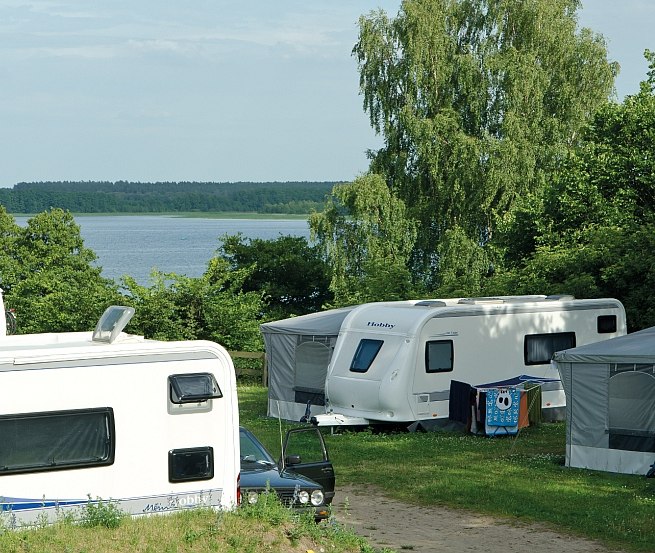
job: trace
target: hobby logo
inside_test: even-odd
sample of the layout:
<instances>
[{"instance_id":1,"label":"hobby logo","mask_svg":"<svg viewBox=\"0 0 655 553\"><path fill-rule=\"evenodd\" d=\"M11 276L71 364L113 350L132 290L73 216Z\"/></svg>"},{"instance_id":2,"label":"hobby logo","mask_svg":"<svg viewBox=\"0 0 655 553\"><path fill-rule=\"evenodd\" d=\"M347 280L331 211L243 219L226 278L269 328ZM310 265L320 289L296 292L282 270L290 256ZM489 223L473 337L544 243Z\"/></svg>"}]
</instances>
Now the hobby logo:
<instances>
[{"instance_id":1,"label":"hobby logo","mask_svg":"<svg viewBox=\"0 0 655 553\"><path fill-rule=\"evenodd\" d=\"M366 326L373 327L389 329L393 329L395 326L395 324L388 323L384 322L375 322L369 321Z\"/></svg>"}]
</instances>

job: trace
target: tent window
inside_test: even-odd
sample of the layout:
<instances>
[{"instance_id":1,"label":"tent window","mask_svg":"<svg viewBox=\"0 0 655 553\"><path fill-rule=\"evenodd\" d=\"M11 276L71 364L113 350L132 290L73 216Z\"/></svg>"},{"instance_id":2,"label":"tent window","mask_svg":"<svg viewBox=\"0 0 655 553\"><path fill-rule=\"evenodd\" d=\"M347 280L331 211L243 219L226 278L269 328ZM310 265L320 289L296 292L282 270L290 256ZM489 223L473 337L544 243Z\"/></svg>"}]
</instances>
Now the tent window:
<instances>
[{"instance_id":1,"label":"tent window","mask_svg":"<svg viewBox=\"0 0 655 553\"><path fill-rule=\"evenodd\" d=\"M335 339L335 337L330 335L302 335L298 337L298 344L302 344L308 342L318 342L326 345L327 346L332 346Z\"/></svg>"},{"instance_id":2,"label":"tent window","mask_svg":"<svg viewBox=\"0 0 655 553\"><path fill-rule=\"evenodd\" d=\"M383 343L383 340L363 339L359 343L350 366L350 371L363 373L368 371L372 363L380 350Z\"/></svg>"},{"instance_id":3,"label":"tent window","mask_svg":"<svg viewBox=\"0 0 655 553\"><path fill-rule=\"evenodd\" d=\"M610 366L610 378L617 374L627 372L637 372L650 374L651 376L655 377L655 365L651 364L640 364L625 363L621 364L614 364Z\"/></svg>"},{"instance_id":4,"label":"tent window","mask_svg":"<svg viewBox=\"0 0 655 553\"><path fill-rule=\"evenodd\" d=\"M8 415L0 416L0 474L22 473L110 465L114 462L114 414L110 407L95 409L75 410Z\"/></svg>"},{"instance_id":5,"label":"tent window","mask_svg":"<svg viewBox=\"0 0 655 553\"><path fill-rule=\"evenodd\" d=\"M427 373L444 372L449 372L453 370L454 352L452 340L439 340L435 341L427 341L425 351L425 367Z\"/></svg>"},{"instance_id":6,"label":"tent window","mask_svg":"<svg viewBox=\"0 0 655 553\"><path fill-rule=\"evenodd\" d=\"M653 365L639 364L617 364L610 367L609 394L609 406L610 448L636 451L655 452L655 377Z\"/></svg>"},{"instance_id":7,"label":"tent window","mask_svg":"<svg viewBox=\"0 0 655 553\"><path fill-rule=\"evenodd\" d=\"M555 352L575 347L576 343L575 332L563 332L559 333L542 334L526 335L524 341L524 359L525 365L537 365L550 363L552 357Z\"/></svg>"},{"instance_id":8,"label":"tent window","mask_svg":"<svg viewBox=\"0 0 655 553\"><path fill-rule=\"evenodd\" d=\"M294 391L315 393L316 392L323 393L325 385L325 381L327 373L327 368L331 357L332 351L330 347L318 341L304 342L296 347L295 358Z\"/></svg>"},{"instance_id":9,"label":"tent window","mask_svg":"<svg viewBox=\"0 0 655 553\"><path fill-rule=\"evenodd\" d=\"M597 331L599 334L606 333L615 333L617 330L617 319L616 315L605 315L597 317Z\"/></svg>"}]
</instances>

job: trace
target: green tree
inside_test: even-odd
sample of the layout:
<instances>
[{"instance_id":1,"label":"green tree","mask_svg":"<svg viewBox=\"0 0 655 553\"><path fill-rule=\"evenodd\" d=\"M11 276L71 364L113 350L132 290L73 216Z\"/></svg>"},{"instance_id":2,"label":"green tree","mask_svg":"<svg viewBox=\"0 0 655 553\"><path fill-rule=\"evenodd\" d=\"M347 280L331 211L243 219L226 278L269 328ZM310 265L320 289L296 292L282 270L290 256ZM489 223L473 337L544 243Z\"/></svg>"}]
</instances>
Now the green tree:
<instances>
[{"instance_id":1,"label":"green tree","mask_svg":"<svg viewBox=\"0 0 655 553\"><path fill-rule=\"evenodd\" d=\"M359 177L352 183L335 186L323 212L310 215L311 235L317 239L332 270L330 289L334 295L334 305L341 306L371 301L403 299L412 294L411 275L406 267L416 238L416 223L408 217L403 202L393 196L380 175L368 174Z\"/></svg>"},{"instance_id":2,"label":"green tree","mask_svg":"<svg viewBox=\"0 0 655 553\"><path fill-rule=\"evenodd\" d=\"M382 175L392 191L407 207L409 216L419 221L418 235L411 262L412 272L433 287L439 284L440 273L453 272L443 264L458 259L457 249L466 255L472 243L484 246L492 239L497 226L520 198L541 191L555 164L576 141L580 127L610 95L617 66L607 62L604 39L585 29L577 31L576 13L580 0L404 0L395 20L379 10L361 18L359 39L353 50L359 63L360 86L373 129L382 135L385 144L371 155L371 171ZM446 249L455 255L441 257L446 239L450 242ZM481 263L473 268L486 273L489 264Z\"/></svg>"},{"instance_id":3,"label":"green tree","mask_svg":"<svg viewBox=\"0 0 655 553\"><path fill-rule=\"evenodd\" d=\"M194 278L154 271L151 276L151 283L147 286L140 285L131 277L124 277L122 282L127 294L124 301L135 308L135 314L130 324L130 331L153 339L170 340L185 340L204 339L214 341L232 350L261 351L262 341L259 329L263 305L261 292L243 292L243 283L249 275L249 269L231 270L226 260L213 257L202 277Z\"/></svg>"},{"instance_id":4,"label":"green tree","mask_svg":"<svg viewBox=\"0 0 655 553\"><path fill-rule=\"evenodd\" d=\"M16 242L20 233L20 228L16 223L14 218L8 213L3 205L0 205L0 287L8 293L8 287L17 280L15 274L17 269L15 260Z\"/></svg>"},{"instance_id":5,"label":"green tree","mask_svg":"<svg viewBox=\"0 0 655 553\"><path fill-rule=\"evenodd\" d=\"M329 290L330 274L329 268L322 256L318 246L310 245L304 237L282 236L274 240L246 239L240 234L222 236L222 244L218 251L220 257L228 261L232 270L251 268L243 283L243 292L258 291L263 293L266 299L265 318L273 320L285 318L295 315L301 315L321 310L323 305L331 301L332 295Z\"/></svg>"},{"instance_id":6,"label":"green tree","mask_svg":"<svg viewBox=\"0 0 655 553\"><path fill-rule=\"evenodd\" d=\"M638 93L626 98L623 103L609 103L601 107L583 132L575 150L561 160L559 170L539 198L534 197L520 210L516 210L503 233L502 243L509 263L487 283L487 291L494 293L571 293L579 297L609 296L618 298L624 303L632 330L655 325L655 304L649 292L655 272L655 155L655 54L646 51L649 67L648 77L641 85Z\"/></svg>"},{"instance_id":7,"label":"green tree","mask_svg":"<svg viewBox=\"0 0 655 553\"><path fill-rule=\"evenodd\" d=\"M96 259L94 252L84 246L79 227L70 213L59 209L54 209L29 219L26 228L17 227L0 212L2 249L7 255L1 263L1 285L5 292L7 305L17 311L19 333L74 331L92 330L106 307L117 301L119 295L113 281L101 277L101 269L93 264Z\"/></svg>"}]
</instances>

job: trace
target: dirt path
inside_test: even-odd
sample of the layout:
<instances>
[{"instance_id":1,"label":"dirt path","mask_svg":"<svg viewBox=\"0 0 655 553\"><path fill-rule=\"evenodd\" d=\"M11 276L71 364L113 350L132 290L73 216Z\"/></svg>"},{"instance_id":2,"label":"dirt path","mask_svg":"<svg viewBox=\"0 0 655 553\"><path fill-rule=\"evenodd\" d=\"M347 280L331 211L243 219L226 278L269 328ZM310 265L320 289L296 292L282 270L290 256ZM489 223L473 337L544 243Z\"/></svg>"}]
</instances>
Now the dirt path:
<instances>
[{"instance_id":1,"label":"dirt path","mask_svg":"<svg viewBox=\"0 0 655 553\"><path fill-rule=\"evenodd\" d=\"M416 553L467 553L474 552L497 553L605 553L615 552L595 542L559 534L537 525L513 524L487 516L439 507L428 508L413 506L385 497L377 489L346 486L338 489L334 504L337 520L369 540L370 544L378 548L389 548L398 552L409 551Z\"/></svg>"}]
</instances>

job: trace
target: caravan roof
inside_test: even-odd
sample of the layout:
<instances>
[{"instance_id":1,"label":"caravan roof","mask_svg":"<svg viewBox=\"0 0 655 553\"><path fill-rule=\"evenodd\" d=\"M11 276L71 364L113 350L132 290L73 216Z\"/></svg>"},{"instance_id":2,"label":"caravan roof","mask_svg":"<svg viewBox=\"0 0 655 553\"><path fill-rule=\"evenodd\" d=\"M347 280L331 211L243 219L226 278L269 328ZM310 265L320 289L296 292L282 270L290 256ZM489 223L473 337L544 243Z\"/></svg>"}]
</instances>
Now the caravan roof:
<instances>
[{"instance_id":1,"label":"caravan roof","mask_svg":"<svg viewBox=\"0 0 655 553\"><path fill-rule=\"evenodd\" d=\"M435 318L482 316L551 311L561 311L568 308L583 309L593 309L616 306L617 301L612 299L593 299L575 300L570 296L542 296L517 297L513 296L481 298L459 298L453 299L371 303L361 305L351 311L342 324L341 330L368 332L373 328L391 334L413 335L429 320Z\"/></svg>"},{"instance_id":2,"label":"caravan roof","mask_svg":"<svg viewBox=\"0 0 655 553\"><path fill-rule=\"evenodd\" d=\"M67 362L70 367L71 361L78 361L109 358L119 358L127 361L129 356L168 355L184 354L185 359L194 358L204 358L203 350L212 352L218 348L213 342L195 341L166 342L154 340L147 340L140 336L123 334L113 344L91 341L92 332L62 333L18 335L4 337L0 344L0 370L8 370L12 367L17 369L21 366L45 363L54 368L57 362Z\"/></svg>"}]
</instances>

